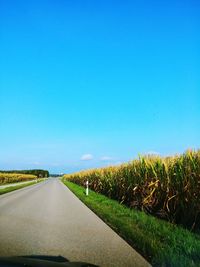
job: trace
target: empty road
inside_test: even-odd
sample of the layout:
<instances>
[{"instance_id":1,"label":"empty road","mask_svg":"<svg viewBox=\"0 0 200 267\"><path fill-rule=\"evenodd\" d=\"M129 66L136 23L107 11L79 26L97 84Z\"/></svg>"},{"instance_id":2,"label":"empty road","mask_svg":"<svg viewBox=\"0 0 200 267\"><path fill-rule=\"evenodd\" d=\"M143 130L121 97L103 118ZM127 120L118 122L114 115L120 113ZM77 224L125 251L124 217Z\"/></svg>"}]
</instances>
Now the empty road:
<instances>
[{"instance_id":1,"label":"empty road","mask_svg":"<svg viewBox=\"0 0 200 267\"><path fill-rule=\"evenodd\" d=\"M143 258L112 230L97 216L89 209L64 185L57 179L48 179L47 181L28 187L0 196L0 256L42 255L56 256L60 255L71 261L83 261L103 267L135 267L133 266L143 267L150 266Z\"/></svg>"}]
</instances>

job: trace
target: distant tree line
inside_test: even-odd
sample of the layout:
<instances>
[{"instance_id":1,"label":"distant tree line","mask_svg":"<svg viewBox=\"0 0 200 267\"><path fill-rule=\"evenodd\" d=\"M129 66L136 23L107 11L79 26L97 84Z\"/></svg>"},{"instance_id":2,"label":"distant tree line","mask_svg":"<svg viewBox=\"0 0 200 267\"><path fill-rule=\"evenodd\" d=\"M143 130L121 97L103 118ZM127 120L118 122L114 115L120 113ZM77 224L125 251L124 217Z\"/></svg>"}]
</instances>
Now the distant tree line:
<instances>
[{"instance_id":1,"label":"distant tree line","mask_svg":"<svg viewBox=\"0 0 200 267\"><path fill-rule=\"evenodd\" d=\"M46 170L38 169L34 169L32 170L18 170L0 171L0 173L16 173L25 174L29 174L36 175L38 178L49 177L49 172Z\"/></svg>"},{"instance_id":2,"label":"distant tree line","mask_svg":"<svg viewBox=\"0 0 200 267\"><path fill-rule=\"evenodd\" d=\"M51 177L61 177L63 175L59 174L50 174Z\"/></svg>"}]
</instances>

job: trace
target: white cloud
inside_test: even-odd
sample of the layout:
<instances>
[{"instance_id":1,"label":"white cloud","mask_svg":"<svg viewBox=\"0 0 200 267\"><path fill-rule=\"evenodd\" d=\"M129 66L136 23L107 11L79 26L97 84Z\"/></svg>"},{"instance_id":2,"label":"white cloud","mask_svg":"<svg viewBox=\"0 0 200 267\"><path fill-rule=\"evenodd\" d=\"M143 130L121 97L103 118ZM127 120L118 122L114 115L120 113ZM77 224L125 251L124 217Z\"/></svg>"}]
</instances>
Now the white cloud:
<instances>
[{"instance_id":1,"label":"white cloud","mask_svg":"<svg viewBox=\"0 0 200 267\"><path fill-rule=\"evenodd\" d=\"M99 159L102 161L111 161L112 159L112 158L108 156L104 156Z\"/></svg>"},{"instance_id":2,"label":"white cloud","mask_svg":"<svg viewBox=\"0 0 200 267\"><path fill-rule=\"evenodd\" d=\"M92 160L94 158L92 154L85 154L81 156L81 160L84 161Z\"/></svg>"}]
</instances>

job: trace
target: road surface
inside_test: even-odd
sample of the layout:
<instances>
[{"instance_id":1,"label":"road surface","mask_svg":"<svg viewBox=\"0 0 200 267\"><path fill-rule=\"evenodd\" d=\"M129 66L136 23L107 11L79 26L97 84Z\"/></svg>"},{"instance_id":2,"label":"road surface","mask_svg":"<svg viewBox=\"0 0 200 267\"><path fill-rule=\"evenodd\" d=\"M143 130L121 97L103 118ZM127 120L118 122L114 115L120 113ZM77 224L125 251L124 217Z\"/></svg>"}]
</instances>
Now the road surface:
<instances>
[{"instance_id":1,"label":"road surface","mask_svg":"<svg viewBox=\"0 0 200 267\"><path fill-rule=\"evenodd\" d=\"M64 185L57 179L49 179L44 182L28 187L0 196L0 256L42 255L56 256L61 255L70 261L83 261L103 267L131 267L135 266L142 267L150 266L144 259L89 209Z\"/></svg>"}]
</instances>

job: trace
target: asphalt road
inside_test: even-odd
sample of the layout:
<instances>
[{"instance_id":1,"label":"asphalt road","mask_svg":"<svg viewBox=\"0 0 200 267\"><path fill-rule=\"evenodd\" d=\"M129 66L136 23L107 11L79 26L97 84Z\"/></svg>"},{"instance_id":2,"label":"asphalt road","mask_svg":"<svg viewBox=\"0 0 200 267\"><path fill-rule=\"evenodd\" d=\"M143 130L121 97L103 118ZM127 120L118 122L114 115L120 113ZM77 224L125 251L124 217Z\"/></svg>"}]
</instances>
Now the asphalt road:
<instances>
[{"instance_id":1,"label":"asphalt road","mask_svg":"<svg viewBox=\"0 0 200 267\"><path fill-rule=\"evenodd\" d=\"M150 266L145 260L98 217L81 202L72 192L57 179L50 179L44 182L28 187L0 196L0 256L42 255L56 256L60 255L71 261L81 261L88 262L103 267L117 267Z\"/></svg>"}]
</instances>

